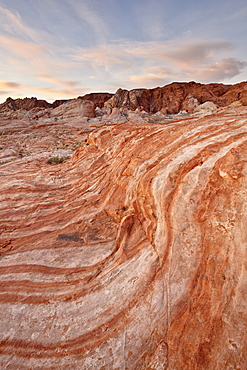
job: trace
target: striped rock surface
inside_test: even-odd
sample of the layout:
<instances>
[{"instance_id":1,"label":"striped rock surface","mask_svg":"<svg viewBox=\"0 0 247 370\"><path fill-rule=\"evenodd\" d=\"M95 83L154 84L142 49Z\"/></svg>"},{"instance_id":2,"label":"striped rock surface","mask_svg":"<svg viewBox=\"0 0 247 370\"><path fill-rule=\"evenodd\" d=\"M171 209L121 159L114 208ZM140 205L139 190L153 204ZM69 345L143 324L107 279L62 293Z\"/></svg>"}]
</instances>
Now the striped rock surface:
<instances>
[{"instance_id":1,"label":"striped rock surface","mask_svg":"<svg viewBox=\"0 0 247 370\"><path fill-rule=\"evenodd\" d=\"M204 117L186 119L161 125L134 123L107 125L91 132L84 147L75 152L72 159L56 166L49 166L36 159L28 160L24 158L1 166L0 238L0 317L0 369L161 369L178 370L204 369L211 370L234 369L243 370L247 368L247 275L246 271L247 219L247 110L243 107Z\"/></svg>"}]
</instances>

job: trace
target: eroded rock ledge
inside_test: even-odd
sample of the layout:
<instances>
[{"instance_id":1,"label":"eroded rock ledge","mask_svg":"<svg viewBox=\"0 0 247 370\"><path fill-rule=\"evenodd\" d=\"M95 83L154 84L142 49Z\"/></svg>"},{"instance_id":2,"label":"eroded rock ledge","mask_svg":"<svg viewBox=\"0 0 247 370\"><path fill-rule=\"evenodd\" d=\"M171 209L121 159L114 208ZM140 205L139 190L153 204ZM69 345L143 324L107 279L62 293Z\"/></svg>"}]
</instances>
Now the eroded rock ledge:
<instances>
[{"instance_id":1,"label":"eroded rock ledge","mask_svg":"<svg viewBox=\"0 0 247 370\"><path fill-rule=\"evenodd\" d=\"M183 119L162 125L128 122L103 126L91 132L82 148L76 150L71 160L53 167L37 159L24 158L1 166L0 211L1 225L0 236L1 318L0 367L4 369L190 369L245 369L247 361L246 309L247 305L246 243L247 203L247 112L245 106L204 117Z\"/></svg>"}]
</instances>

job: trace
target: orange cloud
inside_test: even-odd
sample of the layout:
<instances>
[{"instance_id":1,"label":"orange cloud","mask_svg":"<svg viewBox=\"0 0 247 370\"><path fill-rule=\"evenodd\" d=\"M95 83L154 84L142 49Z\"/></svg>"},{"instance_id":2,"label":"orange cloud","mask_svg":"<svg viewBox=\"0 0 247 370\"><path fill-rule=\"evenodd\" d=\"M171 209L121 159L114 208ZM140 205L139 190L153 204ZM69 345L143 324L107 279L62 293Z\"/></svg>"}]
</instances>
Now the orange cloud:
<instances>
[{"instance_id":1,"label":"orange cloud","mask_svg":"<svg viewBox=\"0 0 247 370\"><path fill-rule=\"evenodd\" d=\"M70 88L72 89L80 83L77 81L69 81L62 79L57 78L52 76L45 75L41 75L39 78L39 80L47 82L51 84L61 86L65 86L69 89Z\"/></svg>"},{"instance_id":2,"label":"orange cloud","mask_svg":"<svg viewBox=\"0 0 247 370\"><path fill-rule=\"evenodd\" d=\"M8 89L19 90L21 89L21 85L19 83L7 81L0 81L0 90L4 89Z\"/></svg>"}]
</instances>

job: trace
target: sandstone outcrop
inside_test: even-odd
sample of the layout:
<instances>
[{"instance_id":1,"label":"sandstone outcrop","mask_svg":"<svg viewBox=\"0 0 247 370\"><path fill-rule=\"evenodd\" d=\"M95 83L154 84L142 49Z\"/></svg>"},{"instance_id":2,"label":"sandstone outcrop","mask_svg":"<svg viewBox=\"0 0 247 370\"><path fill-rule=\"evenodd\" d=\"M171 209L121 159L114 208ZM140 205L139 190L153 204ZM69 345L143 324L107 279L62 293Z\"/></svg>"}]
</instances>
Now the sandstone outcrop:
<instances>
[{"instance_id":1,"label":"sandstone outcrop","mask_svg":"<svg viewBox=\"0 0 247 370\"><path fill-rule=\"evenodd\" d=\"M228 106L233 103L247 106L247 81L233 85L227 85L214 83L212 84L202 84L193 82L185 83L176 82L165 86L152 89L136 89L130 90L118 89L115 94L105 93L92 93L80 96L76 99L62 100L57 100L52 103L47 103L46 101L35 98L15 99L8 98L4 103L0 104L0 117L7 114L15 118L20 118L27 115L32 116L32 112L28 113L29 111L33 111L33 115L40 112L43 118L43 113L48 114L43 110L48 109L52 110L64 105L68 105L76 101L90 101L94 103L94 106L100 108L105 113L110 114L113 108L124 109L141 112L144 111L151 114L159 112L166 114L177 114L181 111L186 111L192 114L198 106L207 102L211 102L220 107Z\"/></svg>"},{"instance_id":2,"label":"sandstone outcrop","mask_svg":"<svg viewBox=\"0 0 247 370\"><path fill-rule=\"evenodd\" d=\"M4 103L0 104L0 111L1 113L11 111L15 111L21 109L26 110L30 110L34 108L49 108L53 105L49 103L44 100L37 100L39 99L33 97L31 98L17 99L13 99L9 97Z\"/></svg>"},{"instance_id":3,"label":"sandstone outcrop","mask_svg":"<svg viewBox=\"0 0 247 370\"><path fill-rule=\"evenodd\" d=\"M245 370L247 361L247 269L246 265L247 215L247 108L234 106L204 117L178 117L173 121L156 125L146 122L129 122L103 125L94 131L88 124L72 133L87 139L74 153L72 158L53 166L43 156L41 147L37 156L24 155L17 160L0 165L1 186L0 191L0 257L0 305L0 368L5 369L110 369L197 370L234 369ZM13 127L8 119L1 121L3 136L9 131L6 146L22 133L27 150L34 140L41 146L42 136L51 132L51 141L63 138L65 143L71 141L72 129L60 134L56 127L66 127L66 122L60 125L52 120L49 124L32 126L29 121L14 121ZM45 136L43 145L47 145L49 136Z\"/></svg>"},{"instance_id":4,"label":"sandstone outcrop","mask_svg":"<svg viewBox=\"0 0 247 370\"><path fill-rule=\"evenodd\" d=\"M103 108L105 102L109 100L113 95L114 94L108 93L90 93L83 96L78 97L78 99L87 100L88 100L92 101L95 105L95 107Z\"/></svg>"},{"instance_id":5,"label":"sandstone outcrop","mask_svg":"<svg viewBox=\"0 0 247 370\"><path fill-rule=\"evenodd\" d=\"M68 106L72 104L77 104L78 106L84 101L89 101L93 102L95 107L99 107L102 108L107 100L112 97L113 94L107 93L92 93L81 96L76 99L59 100L55 100L53 103L49 103L44 100L40 100L36 98L13 99L9 97L4 103L0 104L0 115L3 116L7 115L11 115L16 118L24 117L27 111L32 111L33 114L40 112L43 110L48 109L52 110L60 106L65 104Z\"/></svg>"},{"instance_id":6,"label":"sandstone outcrop","mask_svg":"<svg viewBox=\"0 0 247 370\"><path fill-rule=\"evenodd\" d=\"M29 120L49 123L53 118L53 121L61 120L65 121L73 121L74 124L76 124L83 121L82 118L89 119L95 117L95 106L93 102L88 100L76 99L71 99L59 105L55 108L52 107L47 109L35 107L27 111L21 108L21 109L14 111L9 111L5 113L2 113L2 116L8 116L9 118L16 119L28 118Z\"/></svg>"},{"instance_id":7,"label":"sandstone outcrop","mask_svg":"<svg viewBox=\"0 0 247 370\"><path fill-rule=\"evenodd\" d=\"M89 100L75 99L73 99L55 108L50 111L50 116L53 117L60 117L65 119L67 118L71 119L72 118L82 117L93 118L95 115L95 106L93 102Z\"/></svg>"},{"instance_id":8,"label":"sandstone outcrop","mask_svg":"<svg viewBox=\"0 0 247 370\"><path fill-rule=\"evenodd\" d=\"M160 111L166 114L176 114L180 111L185 110L191 113L198 105L209 101L221 107L229 105L235 101L240 101L243 105L247 105L247 82L243 82L235 85L211 84L202 84L193 82L185 83L177 83L177 82L165 86L152 89L136 89L128 91L129 90L118 89L114 96L109 99L105 104L105 108L118 108L125 107L132 110L138 109L153 113Z\"/></svg>"},{"instance_id":9,"label":"sandstone outcrop","mask_svg":"<svg viewBox=\"0 0 247 370\"><path fill-rule=\"evenodd\" d=\"M212 102L207 101L207 102L201 104L193 109L193 113L200 113L207 114L211 114L216 111L219 107L215 104Z\"/></svg>"}]
</instances>

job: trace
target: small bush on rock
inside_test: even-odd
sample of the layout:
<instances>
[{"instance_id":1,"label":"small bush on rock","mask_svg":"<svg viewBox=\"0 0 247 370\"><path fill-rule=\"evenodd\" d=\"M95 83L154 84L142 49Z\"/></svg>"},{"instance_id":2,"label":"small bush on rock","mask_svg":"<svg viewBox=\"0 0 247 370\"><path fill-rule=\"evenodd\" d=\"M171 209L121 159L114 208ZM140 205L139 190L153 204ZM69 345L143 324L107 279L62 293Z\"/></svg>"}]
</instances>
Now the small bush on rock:
<instances>
[{"instance_id":1,"label":"small bush on rock","mask_svg":"<svg viewBox=\"0 0 247 370\"><path fill-rule=\"evenodd\" d=\"M56 157L52 157L48 159L47 163L50 164L54 165L63 163L64 162L68 159L70 158L68 157L64 157L54 156Z\"/></svg>"}]
</instances>

